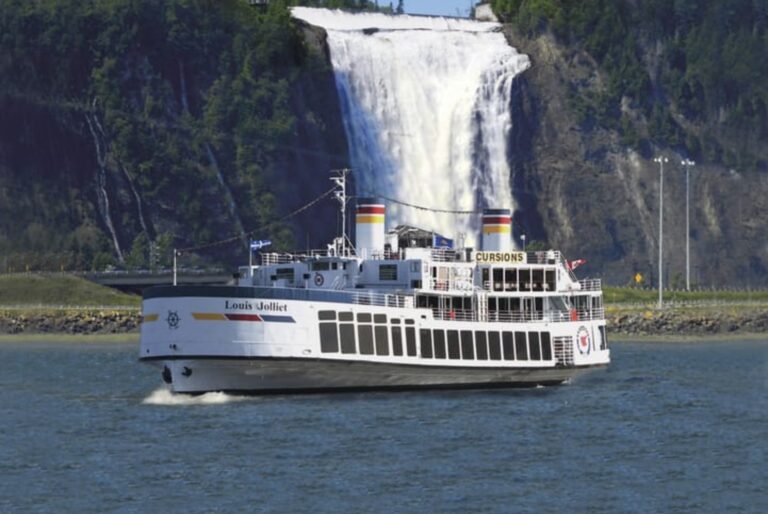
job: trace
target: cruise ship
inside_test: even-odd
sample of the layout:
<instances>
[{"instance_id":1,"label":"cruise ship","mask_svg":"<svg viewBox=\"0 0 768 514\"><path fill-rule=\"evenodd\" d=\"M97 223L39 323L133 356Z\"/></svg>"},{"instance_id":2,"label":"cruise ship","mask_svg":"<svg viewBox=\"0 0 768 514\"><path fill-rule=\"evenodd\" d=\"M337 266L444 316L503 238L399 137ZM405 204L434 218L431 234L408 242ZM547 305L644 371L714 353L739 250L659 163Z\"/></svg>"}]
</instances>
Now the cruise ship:
<instances>
[{"instance_id":1,"label":"cruise ship","mask_svg":"<svg viewBox=\"0 0 768 514\"><path fill-rule=\"evenodd\" d=\"M260 262L241 267L232 286L160 286L144 290L139 360L158 365L163 379L175 392L196 394L214 391L249 394L390 389L522 387L560 384L589 369L606 366L610 361L600 279L578 280L571 264L557 251L520 252L513 248L510 209L485 209L482 213L480 249L464 247L443 236L418 227L402 225L386 230L386 202L376 198L357 198L354 245L344 234L323 250L292 253L259 252Z\"/></svg>"}]
</instances>

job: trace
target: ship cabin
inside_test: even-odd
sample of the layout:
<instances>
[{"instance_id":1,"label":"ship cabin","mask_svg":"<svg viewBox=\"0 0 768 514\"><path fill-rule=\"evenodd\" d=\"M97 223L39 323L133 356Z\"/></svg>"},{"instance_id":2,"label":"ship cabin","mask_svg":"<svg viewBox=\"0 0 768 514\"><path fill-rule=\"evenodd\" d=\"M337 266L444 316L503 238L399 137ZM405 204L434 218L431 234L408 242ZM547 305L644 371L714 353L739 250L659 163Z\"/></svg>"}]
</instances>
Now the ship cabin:
<instances>
[{"instance_id":1,"label":"ship cabin","mask_svg":"<svg viewBox=\"0 0 768 514\"><path fill-rule=\"evenodd\" d=\"M385 234L383 205L369 201L358 205L356 246L351 249L339 238L325 250L294 254L262 253L262 265L243 270L241 285L348 293L350 303L377 303L381 297L389 304L394 296L398 304L431 309L435 319L465 321L531 322L592 320L605 318L600 280L577 280L568 263L558 251L521 252L511 249L511 217L508 209L487 209L483 217L482 247L479 251L460 244L456 249L452 240L430 231L402 224Z\"/></svg>"}]
</instances>

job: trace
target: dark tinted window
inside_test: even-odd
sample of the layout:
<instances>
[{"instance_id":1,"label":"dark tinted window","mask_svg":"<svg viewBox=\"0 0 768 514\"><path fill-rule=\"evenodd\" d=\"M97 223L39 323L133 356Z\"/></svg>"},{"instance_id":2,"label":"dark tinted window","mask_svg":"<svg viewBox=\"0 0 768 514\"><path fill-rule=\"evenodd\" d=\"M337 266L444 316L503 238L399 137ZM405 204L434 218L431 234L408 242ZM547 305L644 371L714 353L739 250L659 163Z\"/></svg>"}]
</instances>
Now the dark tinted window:
<instances>
[{"instance_id":1,"label":"dark tinted window","mask_svg":"<svg viewBox=\"0 0 768 514\"><path fill-rule=\"evenodd\" d=\"M479 360L488 360L488 351L486 337L486 333L483 331L476 331L475 336L476 358Z\"/></svg>"},{"instance_id":2,"label":"dark tinted window","mask_svg":"<svg viewBox=\"0 0 768 514\"><path fill-rule=\"evenodd\" d=\"M474 359L474 349L472 331L460 331L461 339L462 359Z\"/></svg>"},{"instance_id":3,"label":"dark tinted window","mask_svg":"<svg viewBox=\"0 0 768 514\"><path fill-rule=\"evenodd\" d=\"M529 344L529 354L531 360L541 360L541 354L539 342L539 332L528 332Z\"/></svg>"},{"instance_id":4,"label":"dark tinted window","mask_svg":"<svg viewBox=\"0 0 768 514\"><path fill-rule=\"evenodd\" d=\"M373 318L375 323L386 323L387 319L385 314L374 314Z\"/></svg>"},{"instance_id":5,"label":"dark tinted window","mask_svg":"<svg viewBox=\"0 0 768 514\"><path fill-rule=\"evenodd\" d=\"M600 347L601 350L605 350L607 347L607 340L606 331L604 326L599 326L601 327L598 327L601 338L601 342Z\"/></svg>"},{"instance_id":6,"label":"dark tinted window","mask_svg":"<svg viewBox=\"0 0 768 514\"><path fill-rule=\"evenodd\" d=\"M376 355L389 355L389 347L387 334L388 334L386 326L380 326L378 325L374 327L375 337L376 351Z\"/></svg>"},{"instance_id":7,"label":"dark tinted window","mask_svg":"<svg viewBox=\"0 0 768 514\"><path fill-rule=\"evenodd\" d=\"M374 353L373 340L373 333L371 325L358 325L358 340L359 344L360 354L365 355L371 355Z\"/></svg>"},{"instance_id":8,"label":"dark tinted window","mask_svg":"<svg viewBox=\"0 0 768 514\"><path fill-rule=\"evenodd\" d=\"M420 329L421 355L422 357L427 358L432 358L433 356L431 336L431 331L427 329Z\"/></svg>"},{"instance_id":9,"label":"dark tinted window","mask_svg":"<svg viewBox=\"0 0 768 514\"><path fill-rule=\"evenodd\" d=\"M392 343L392 349L393 355L398 356L402 356L403 354L402 335L401 328L398 326L391 327Z\"/></svg>"},{"instance_id":10,"label":"dark tinted window","mask_svg":"<svg viewBox=\"0 0 768 514\"><path fill-rule=\"evenodd\" d=\"M372 319L372 317L370 313L358 313L357 316L357 321L360 322L365 322L370 323Z\"/></svg>"},{"instance_id":11,"label":"dark tinted window","mask_svg":"<svg viewBox=\"0 0 768 514\"><path fill-rule=\"evenodd\" d=\"M532 286L531 281L531 273L530 269L523 269L519 271L520 291L531 291Z\"/></svg>"},{"instance_id":12,"label":"dark tinted window","mask_svg":"<svg viewBox=\"0 0 768 514\"><path fill-rule=\"evenodd\" d=\"M393 264L383 264L379 266L379 280L384 281L392 281L397 280L397 265Z\"/></svg>"},{"instance_id":13,"label":"dark tinted window","mask_svg":"<svg viewBox=\"0 0 768 514\"><path fill-rule=\"evenodd\" d=\"M356 349L354 325L346 323L339 324L339 329L341 344L341 349L342 353L347 354L352 354L356 353Z\"/></svg>"},{"instance_id":14,"label":"dark tinted window","mask_svg":"<svg viewBox=\"0 0 768 514\"><path fill-rule=\"evenodd\" d=\"M545 360L552 360L552 353L550 336L550 332L541 332L541 338L542 358Z\"/></svg>"},{"instance_id":15,"label":"dark tinted window","mask_svg":"<svg viewBox=\"0 0 768 514\"><path fill-rule=\"evenodd\" d=\"M493 360L501 360L501 355L500 336L499 332L488 332L489 351L490 359Z\"/></svg>"},{"instance_id":16,"label":"dark tinted window","mask_svg":"<svg viewBox=\"0 0 768 514\"><path fill-rule=\"evenodd\" d=\"M336 324L335 322L321 322L319 325L319 329L321 352L325 353L334 352L338 352L338 340Z\"/></svg>"},{"instance_id":17,"label":"dark tinted window","mask_svg":"<svg viewBox=\"0 0 768 514\"><path fill-rule=\"evenodd\" d=\"M447 330L448 348L448 353L449 359L459 359L460 355L459 338L458 331L454 330Z\"/></svg>"},{"instance_id":18,"label":"dark tinted window","mask_svg":"<svg viewBox=\"0 0 768 514\"><path fill-rule=\"evenodd\" d=\"M392 324L400 324L400 319L398 318L391 318L391 320L390 320Z\"/></svg>"},{"instance_id":19,"label":"dark tinted window","mask_svg":"<svg viewBox=\"0 0 768 514\"><path fill-rule=\"evenodd\" d=\"M338 314L340 322L341 321L350 321L350 322L354 320L352 312L339 312Z\"/></svg>"},{"instance_id":20,"label":"dark tinted window","mask_svg":"<svg viewBox=\"0 0 768 514\"><path fill-rule=\"evenodd\" d=\"M410 326L405 328L406 334L406 342L407 354L410 356L417 356L416 345L416 341L415 328Z\"/></svg>"},{"instance_id":21,"label":"dark tinted window","mask_svg":"<svg viewBox=\"0 0 768 514\"><path fill-rule=\"evenodd\" d=\"M445 334L443 330L435 330L433 334L434 352L435 357L441 359L445 359L446 357Z\"/></svg>"},{"instance_id":22,"label":"dark tinted window","mask_svg":"<svg viewBox=\"0 0 768 514\"><path fill-rule=\"evenodd\" d=\"M321 320L334 320L336 319L336 315L335 311L319 311L318 314L318 319Z\"/></svg>"},{"instance_id":23,"label":"dark tinted window","mask_svg":"<svg viewBox=\"0 0 768 514\"><path fill-rule=\"evenodd\" d=\"M514 346L512 334L511 332L502 332L503 350L503 355L505 360L514 360Z\"/></svg>"},{"instance_id":24,"label":"dark tinted window","mask_svg":"<svg viewBox=\"0 0 768 514\"><path fill-rule=\"evenodd\" d=\"M405 322L405 324L409 325L413 325L415 323L413 319L406 319Z\"/></svg>"},{"instance_id":25,"label":"dark tinted window","mask_svg":"<svg viewBox=\"0 0 768 514\"><path fill-rule=\"evenodd\" d=\"M517 354L517 360L528 360L526 333L524 332L515 332L515 343Z\"/></svg>"}]
</instances>

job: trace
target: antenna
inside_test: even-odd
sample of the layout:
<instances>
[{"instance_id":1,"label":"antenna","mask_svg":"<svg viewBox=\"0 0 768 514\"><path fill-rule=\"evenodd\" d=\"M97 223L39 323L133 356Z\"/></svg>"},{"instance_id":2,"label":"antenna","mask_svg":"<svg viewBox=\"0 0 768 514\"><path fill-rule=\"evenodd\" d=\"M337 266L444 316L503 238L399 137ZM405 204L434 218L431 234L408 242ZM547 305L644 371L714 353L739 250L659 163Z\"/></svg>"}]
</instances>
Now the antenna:
<instances>
[{"instance_id":1,"label":"antenna","mask_svg":"<svg viewBox=\"0 0 768 514\"><path fill-rule=\"evenodd\" d=\"M330 180L335 183L338 188L334 193L335 198L340 202L340 209L342 221L341 248L341 254L346 256L346 208L348 200L346 193L346 184L347 176L351 170L347 168L343 168L341 169L331 170L332 175Z\"/></svg>"}]
</instances>

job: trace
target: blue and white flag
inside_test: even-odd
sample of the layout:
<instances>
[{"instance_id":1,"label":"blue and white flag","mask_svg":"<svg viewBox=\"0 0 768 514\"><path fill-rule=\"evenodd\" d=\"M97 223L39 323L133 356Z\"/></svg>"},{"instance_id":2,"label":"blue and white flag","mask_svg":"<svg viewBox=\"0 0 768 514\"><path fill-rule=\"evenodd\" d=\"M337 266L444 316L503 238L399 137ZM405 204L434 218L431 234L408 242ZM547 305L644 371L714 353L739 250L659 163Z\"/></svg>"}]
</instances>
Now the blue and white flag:
<instances>
[{"instance_id":1,"label":"blue and white flag","mask_svg":"<svg viewBox=\"0 0 768 514\"><path fill-rule=\"evenodd\" d=\"M251 251L255 251L267 246L271 245L271 241L269 240L255 240L251 242L250 247Z\"/></svg>"}]
</instances>

